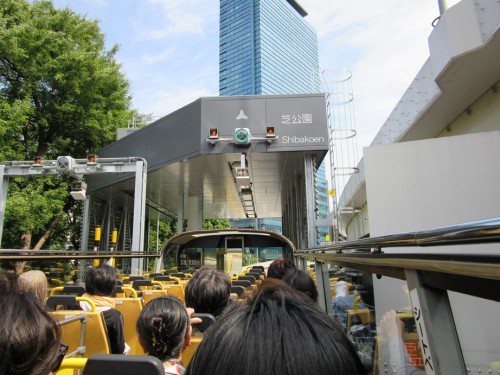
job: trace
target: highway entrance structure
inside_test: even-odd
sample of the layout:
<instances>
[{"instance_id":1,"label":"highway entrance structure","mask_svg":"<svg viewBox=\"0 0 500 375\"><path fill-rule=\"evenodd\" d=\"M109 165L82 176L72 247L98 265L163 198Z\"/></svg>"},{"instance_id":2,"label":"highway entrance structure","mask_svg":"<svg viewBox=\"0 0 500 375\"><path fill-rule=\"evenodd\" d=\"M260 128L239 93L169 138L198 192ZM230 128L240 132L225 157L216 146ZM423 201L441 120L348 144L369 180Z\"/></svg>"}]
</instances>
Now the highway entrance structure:
<instances>
[{"instance_id":1,"label":"highway entrance structure","mask_svg":"<svg viewBox=\"0 0 500 375\"><path fill-rule=\"evenodd\" d=\"M143 128L137 130L97 152L98 158L139 157L147 160L146 209L145 220L175 219L181 222L187 219L188 230L201 229L203 219L283 217L283 233L299 248L316 247L315 208L315 168L320 165L328 150L329 135L326 114L325 94L302 95L207 97L201 98ZM105 237L119 224L118 250L142 250L130 248L131 231L138 230L126 222L132 223L134 201L135 181L130 174L91 175L87 177L87 194L91 202L85 220L90 228L100 224ZM106 244L101 242L101 250L107 250ZM89 237L89 248L93 245Z\"/></svg>"}]
</instances>

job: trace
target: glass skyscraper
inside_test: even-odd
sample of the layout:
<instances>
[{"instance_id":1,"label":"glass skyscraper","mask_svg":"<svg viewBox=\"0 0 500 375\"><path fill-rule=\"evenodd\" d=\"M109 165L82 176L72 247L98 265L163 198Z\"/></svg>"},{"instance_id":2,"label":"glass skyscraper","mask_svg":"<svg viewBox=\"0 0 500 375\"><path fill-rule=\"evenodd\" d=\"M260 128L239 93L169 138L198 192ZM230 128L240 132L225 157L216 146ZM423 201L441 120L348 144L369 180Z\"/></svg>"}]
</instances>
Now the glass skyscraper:
<instances>
[{"instance_id":1,"label":"glass skyscraper","mask_svg":"<svg viewBox=\"0 0 500 375\"><path fill-rule=\"evenodd\" d=\"M245 95L270 95L316 93L320 91L318 40L315 30L305 19L307 13L295 0L220 0L219 83L219 92L220 96ZM318 218L326 218L329 210L324 162L318 169L316 176ZM319 240L324 241L329 228L318 228ZM265 227L267 222L260 220L258 226L262 229L277 229ZM243 220L242 226L249 224ZM272 227L277 223L274 218ZM231 223L235 226L239 226L236 222Z\"/></svg>"},{"instance_id":2,"label":"glass skyscraper","mask_svg":"<svg viewBox=\"0 0 500 375\"><path fill-rule=\"evenodd\" d=\"M219 92L220 96L231 95L262 95L311 93L320 91L318 45L316 33L304 18L307 14L295 0L220 0L220 23Z\"/></svg>"}]
</instances>

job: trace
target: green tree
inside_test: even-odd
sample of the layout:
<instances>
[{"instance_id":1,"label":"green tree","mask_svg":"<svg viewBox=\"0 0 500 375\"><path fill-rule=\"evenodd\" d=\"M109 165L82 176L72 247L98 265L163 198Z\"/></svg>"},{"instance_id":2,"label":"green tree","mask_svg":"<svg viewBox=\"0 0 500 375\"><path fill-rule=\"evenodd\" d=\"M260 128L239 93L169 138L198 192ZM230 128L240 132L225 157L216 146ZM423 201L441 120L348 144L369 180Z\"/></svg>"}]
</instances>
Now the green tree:
<instances>
[{"instance_id":1,"label":"green tree","mask_svg":"<svg viewBox=\"0 0 500 375\"><path fill-rule=\"evenodd\" d=\"M161 250L161 248L166 241L174 235L176 234L176 220L167 220L165 221L160 221L158 225L158 231L157 228L157 222L155 221L151 223L149 230L149 245L148 247L149 251L156 251L158 243L158 249Z\"/></svg>"},{"instance_id":2,"label":"green tree","mask_svg":"<svg viewBox=\"0 0 500 375\"><path fill-rule=\"evenodd\" d=\"M70 155L76 158L83 158L114 140L117 128L126 123L128 119L138 115L132 110L128 83L115 56L118 49L117 45L107 50L97 21L87 19L68 9L56 10L50 1L2 0L0 4L0 145L0 160L31 160L36 155L42 155L46 159L53 159L61 155ZM38 184L30 179L14 179L10 185L8 201L13 200L7 207L5 225L8 234L2 243L3 247L21 243L23 248L30 248L34 240L40 249L63 224L67 229L78 224L77 217L74 213L78 204L69 198L67 179L54 177ZM29 219L30 212L34 219ZM59 238L58 243L65 242Z\"/></svg>"},{"instance_id":3,"label":"green tree","mask_svg":"<svg viewBox=\"0 0 500 375\"><path fill-rule=\"evenodd\" d=\"M203 222L203 229L217 229L230 228L231 226L228 219L205 219Z\"/></svg>"}]
</instances>

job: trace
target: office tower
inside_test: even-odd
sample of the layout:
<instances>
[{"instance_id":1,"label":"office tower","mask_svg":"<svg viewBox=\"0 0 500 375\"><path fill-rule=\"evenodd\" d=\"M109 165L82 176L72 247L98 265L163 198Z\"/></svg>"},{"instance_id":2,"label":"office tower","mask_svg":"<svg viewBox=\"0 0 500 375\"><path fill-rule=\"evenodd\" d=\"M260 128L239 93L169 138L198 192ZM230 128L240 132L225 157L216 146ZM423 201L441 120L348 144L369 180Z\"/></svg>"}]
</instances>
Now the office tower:
<instances>
[{"instance_id":1,"label":"office tower","mask_svg":"<svg viewBox=\"0 0 500 375\"><path fill-rule=\"evenodd\" d=\"M320 92L318 40L315 30L305 19L307 13L295 0L220 0L219 81L219 92L220 96L298 94ZM323 163L318 169L316 176L318 218L326 218L329 211L327 191L328 187ZM319 240L324 241L329 228L318 228ZM268 229L264 222L260 222L260 229ZM248 225L244 221L243 226Z\"/></svg>"},{"instance_id":2,"label":"office tower","mask_svg":"<svg viewBox=\"0 0 500 375\"><path fill-rule=\"evenodd\" d=\"M295 0L220 0L220 23L219 92L220 96L231 95L265 95L307 93L320 92L319 70L318 43L315 31L304 18L307 14Z\"/></svg>"}]
</instances>

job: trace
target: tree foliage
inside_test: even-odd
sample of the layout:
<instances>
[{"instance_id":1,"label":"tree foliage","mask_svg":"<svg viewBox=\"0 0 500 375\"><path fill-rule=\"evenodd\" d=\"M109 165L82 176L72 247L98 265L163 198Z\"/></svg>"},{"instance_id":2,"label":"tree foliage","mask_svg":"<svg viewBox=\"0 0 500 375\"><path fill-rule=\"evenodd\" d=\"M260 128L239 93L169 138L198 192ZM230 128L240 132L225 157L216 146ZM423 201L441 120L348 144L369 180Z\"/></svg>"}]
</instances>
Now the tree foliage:
<instances>
[{"instance_id":1,"label":"tree foliage","mask_svg":"<svg viewBox=\"0 0 500 375\"><path fill-rule=\"evenodd\" d=\"M130 109L131 101L128 82L120 70L121 66L116 60L117 44L107 51L104 36L100 31L97 21L84 18L69 9L56 10L50 1L2 0L0 4L0 145L0 160L30 160L36 155L41 155L46 159L54 159L62 155L70 155L76 158L83 158L113 141L118 127L137 114ZM76 203L69 198L67 180L54 178L45 180L37 185L34 181L17 179L10 184L5 226L9 232L2 242L3 247L16 244L24 237L24 246L30 246L25 240L31 236L43 236L49 229L74 222L73 212Z\"/></svg>"},{"instance_id":2,"label":"tree foliage","mask_svg":"<svg viewBox=\"0 0 500 375\"><path fill-rule=\"evenodd\" d=\"M231 226L228 219L205 219L203 222L203 229L217 229L230 228Z\"/></svg>"}]
</instances>

